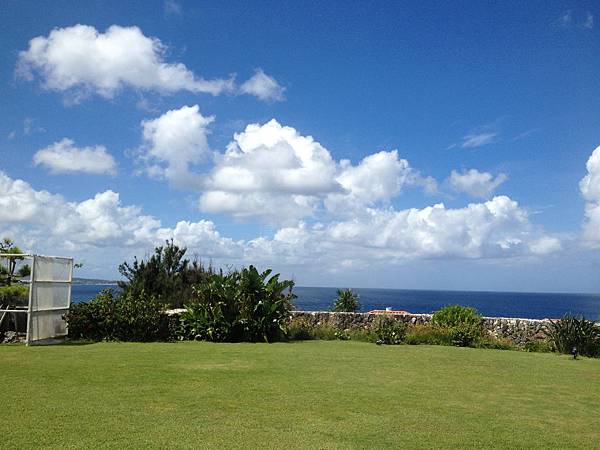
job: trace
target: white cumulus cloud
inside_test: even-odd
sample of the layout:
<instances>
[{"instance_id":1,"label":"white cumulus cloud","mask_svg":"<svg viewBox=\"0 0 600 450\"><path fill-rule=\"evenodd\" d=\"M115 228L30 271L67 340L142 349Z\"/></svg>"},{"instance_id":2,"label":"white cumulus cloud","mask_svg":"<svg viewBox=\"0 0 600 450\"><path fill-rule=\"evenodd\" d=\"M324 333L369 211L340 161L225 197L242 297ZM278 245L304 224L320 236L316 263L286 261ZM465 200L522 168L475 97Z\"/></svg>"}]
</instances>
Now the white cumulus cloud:
<instances>
[{"instance_id":1,"label":"white cumulus cloud","mask_svg":"<svg viewBox=\"0 0 600 450\"><path fill-rule=\"evenodd\" d=\"M386 203L399 194L405 186L420 185L424 187L426 192L431 193L436 190L436 183L433 178L421 176L419 172L411 167L408 161L400 158L397 150L392 151L383 151L366 156L358 165L354 166L347 160L340 160L340 168L335 180L343 187L343 192L335 192L328 195L325 201L326 208L337 215L355 214L366 206L372 206L380 202Z\"/></svg>"},{"instance_id":2,"label":"white cumulus cloud","mask_svg":"<svg viewBox=\"0 0 600 450\"><path fill-rule=\"evenodd\" d=\"M400 193L403 188L410 185L421 185L428 193L436 190L436 184L434 178L421 176L406 160L400 158L397 151L384 151L365 157L356 167L346 160L336 162L329 151L310 136L303 136L294 128L282 125L274 119L262 125L258 124L248 125L244 131L235 135L226 152L217 156L215 166L208 177L200 201L200 210L213 213L225 213L239 219L256 216L278 224L289 224L313 215L323 206L332 214L345 215L365 207L387 202Z\"/></svg>"},{"instance_id":3,"label":"white cumulus cloud","mask_svg":"<svg viewBox=\"0 0 600 450\"><path fill-rule=\"evenodd\" d=\"M498 186L499 186L507 180L507 176L502 172L495 177L491 174L487 172L481 172L475 169L469 169L471 170L460 172L453 170L448 180L450 185L455 191L465 193L475 197L486 198L490 197Z\"/></svg>"},{"instance_id":4,"label":"white cumulus cloud","mask_svg":"<svg viewBox=\"0 0 600 450\"><path fill-rule=\"evenodd\" d=\"M122 204L119 193L107 190L81 202L73 202L44 190L35 190L27 181L13 179L0 171L0 236L13 237L35 251L47 249L56 254L71 254L79 258L86 256L93 260L103 255L103 263L113 267L133 254L143 255L166 239L173 238L177 244L188 247L189 254L205 259L215 259L218 265L258 263L282 268L307 267L329 270L343 261L346 266L361 266L373 264L394 264L411 259L456 258L468 259L526 257L544 255L560 250L560 241L532 224L525 210L507 196L499 196L483 203L474 203L454 209L438 204L420 209L366 208L365 213L345 219L310 225L302 222L280 228L270 236L260 236L246 240L235 240L222 235L210 220L191 221L179 220L173 227L165 226L156 218L144 213L140 207Z\"/></svg>"},{"instance_id":5,"label":"white cumulus cloud","mask_svg":"<svg viewBox=\"0 0 600 450\"><path fill-rule=\"evenodd\" d=\"M586 164L587 172L586 176L581 180L579 185L581 193L586 201L585 214L586 219L584 225L584 240L587 245L592 248L600 248L600 146L593 151Z\"/></svg>"},{"instance_id":6,"label":"white cumulus cloud","mask_svg":"<svg viewBox=\"0 0 600 450\"><path fill-rule=\"evenodd\" d=\"M285 88L278 83L274 78L264 73L263 69L257 69L254 75L240 86L240 92L246 94L253 95L264 101L282 101L284 97Z\"/></svg>"},{"instance_id":7,"label":"white cumulus cloud","mask_svg":"<svg viewBox=\"0 0 600 450\"><path fill-rule=\"evenodd\" d=\"M35 165L41 165L46 167L54 174L77 172L93 174L116 174L116 163L113 157L109 154L104 146L99 145L91 147L84 147L80 148L76 147L74 141L65 137L64 139L36 152L33 158Z\"/></svg>"},{"instance_id":8,"label":"white cumulus cloud","mask_svg":"<svg viewBox=\"0 0 600 450\"><path fill-rule=\"evenodd\" d=\"M121 248L135 248L147 250L169 238L173 238L177 242L192 247L199 256L206 258L229 256L239 254L238 244L230 239L221 237L212 222L203 220L197 222L179 221L174 228L163 227L160 220L143 213L140 207L132 205L123 205L119 194L110 190L98 193L91 198L80 202L71 202L59 195L42 190L36 190L26 181L13 179L0 171L0 236L8 235L20 241L25 241L34 247L43 248L52 247L60 253L67 251L83 251L95 248L110 248L118 254Z\"/></svg>"},{"instance_id":9,"label":"white cumulus cloud","mask_svg":"<svg viewBox=\"0 0 600 450\"><path fill-rule=\"evenodd\" d=\"M168 93L183 91L209 93L213 95L234 91L233 79L222 79L206 80L196 75L183 64L165 62L166 47L158 38L146 37L138 27L111 26L103 33L90 26L78 24L74 26L54 29L46 36L39 36L30 40L28 49L19 53L17 73L31 81L36 75L40 77L43 87L49 90L70 93L74 102L91 94L97 94L106 98L111 98L124 87Z\"/></svg>"},{"instance_id":10,"label":"white cumulus cloud","mask_svg":"<svg viewBox=\"0 0 600 450\"><path fill-rule=\"evenodd\" d=\"M281 126L277 121L273 120L263 125L253 124L247 126L244 132L235 134L234 139L224 154L219 155L200 200L201 209L208 212L225 212L235 217L260 216L280 222L296 220L312 213L317 200L325 194L341 188L335 181L336 165L329 152L311 137L300 135L294 128Z\"/></svg>"},{"instance_id":11,"label":"white cumulus cloud","mask_svg":"<svg viewBox=\"0 0 600 450\"><path fill-rule=\"evenodd\" d=\"M146 170L150 175L167 179L173 186L199 188L201 181L200 175L190 171L190 165L199 163L210 155L210 148L207 140L208 126L215 118L211 116L205 117L200 113L198 105L194 105L168 111L156 119L142 121L142 134L144 143L140 149L140 157L146 165Z\"/></svg>"},{"instance_id":12,"label":"white cumulus cloud","mask_svg":"<svg viewBox=\"0 0 600 450\"><path fill-rule=\"evenodd\" d=\"M442 203L420 209L413 208L404 210L384 209L369 209L368 213L346 220L314 225L310 227L304 223L294 226L280 229L272 239L258 238L248 242L246 252L251 259L279 260L291 265L312 264L325 268L335 265L343 260L366 264L379 262L396 263L409 259L452 258L500 258L544 255L559 250L561 245L559 240L542 232L530 223L527 213L516 202L505 196L500 196L484 203L474 203L462 208L448 209Z\"/></svg>"}]
</instances>

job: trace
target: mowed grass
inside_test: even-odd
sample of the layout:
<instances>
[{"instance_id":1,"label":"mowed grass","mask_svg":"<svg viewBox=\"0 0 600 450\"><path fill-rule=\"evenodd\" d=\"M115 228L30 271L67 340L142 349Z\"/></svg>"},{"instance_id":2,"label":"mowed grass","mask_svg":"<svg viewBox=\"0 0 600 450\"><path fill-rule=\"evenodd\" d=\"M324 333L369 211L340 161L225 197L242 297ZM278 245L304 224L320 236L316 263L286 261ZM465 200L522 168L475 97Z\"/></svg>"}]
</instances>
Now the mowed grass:
<instances>
[{"instance_id":1,"label":"mowed grass","mask_svg":"<svg viewBox=\"0 0 600 450\"><path fill-rule=\"evenodd\" d=\"M0 346L0 448L241 448L245 449L296 448L600 448L600 360L584 359L574 361L565 356L462 348L419 346L376 346L368 343L312 341L284 344L136 343L107 343L45 347Z\"/></svg>"}]
</instances>

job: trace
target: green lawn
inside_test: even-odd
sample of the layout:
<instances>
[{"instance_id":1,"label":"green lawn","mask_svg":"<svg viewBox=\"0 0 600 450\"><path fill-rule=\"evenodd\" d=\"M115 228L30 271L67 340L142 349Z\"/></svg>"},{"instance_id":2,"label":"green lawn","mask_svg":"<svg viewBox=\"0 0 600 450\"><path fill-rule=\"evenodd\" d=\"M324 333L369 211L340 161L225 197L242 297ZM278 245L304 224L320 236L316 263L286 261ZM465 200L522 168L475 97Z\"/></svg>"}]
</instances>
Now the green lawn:
<instances>
[{"instance_id":1,"label":"green lawn","mask_svg":"<svg viewBox=\"0 0 600 450\"><path fill-rule=\"evenodd\" d=\"M418 346L378 346L366 343L313 341L287 344L253 344L165 343L147 344L109 343L44 347L0 346L0 447L107 448L314 448L600 448L600 360L584 359L573 361L566 356L463 348Z\"/></svg>"}]
</instances>

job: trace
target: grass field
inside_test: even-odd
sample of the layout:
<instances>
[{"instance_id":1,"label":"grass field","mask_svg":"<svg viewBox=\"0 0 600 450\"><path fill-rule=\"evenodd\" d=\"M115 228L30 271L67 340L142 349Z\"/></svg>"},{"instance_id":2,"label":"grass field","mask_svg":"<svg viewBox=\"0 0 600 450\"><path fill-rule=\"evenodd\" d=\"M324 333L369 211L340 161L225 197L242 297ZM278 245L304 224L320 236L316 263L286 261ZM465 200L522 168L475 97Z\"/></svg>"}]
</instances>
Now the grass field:
<instances>
[{"instance_id":1,"label":"grass field","mask_svg":"<svg viewBox=\"0 0 600 450\"><path fill-rule=\"evenodd\" d=\"M368 343L312 341L287 344L255 344L165 343L148 344L108 343L46 347L0 346L0 447L5 448L168 448L434 448L600 448L600 360L570 360L568 356L448 347L410 346L379 347Z\"/></svg>"}]
</instances>

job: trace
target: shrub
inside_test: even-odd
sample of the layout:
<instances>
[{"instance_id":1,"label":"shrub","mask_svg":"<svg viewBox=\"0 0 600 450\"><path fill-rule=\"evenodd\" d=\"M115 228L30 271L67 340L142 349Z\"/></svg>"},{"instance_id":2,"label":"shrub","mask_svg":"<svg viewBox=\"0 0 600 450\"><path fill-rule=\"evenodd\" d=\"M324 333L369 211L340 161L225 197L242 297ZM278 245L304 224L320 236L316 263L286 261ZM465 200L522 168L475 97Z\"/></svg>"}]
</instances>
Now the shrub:
<instances>
[{"instance_id":1,"label":"shrub","mask_svg":"<svg viewBox=\"0 0 600 450\"><path fill-rule=\"evenodd\" d=\"M341 290L337 290L337 297L333 304L332 309L333 312L357 312L360 308L359 296L350 289L345 289Z\"/></svg>"},{"instance_id":2,"label":"shrub","mask_svg":"<svg viewBox=\"0 0 600 450\"><path fill-rule=\"evenodd\" d=\"M374 331L376 338L376 343L379 345L383 344L388 345L396 345L400 344L404 341L407 331L407 325L403 322L397 320L393 318L384 316L378 318Z\"/></svg>"},{"instance_id":3,"label":"shrub","mask_svg":"<svg viewBox=\"0 0 600 450\"><path fill-rule=\"evenodd\" d=\"M359 328L341 329L329 323L312 323L303 318L295 318L288 323L285 337L289 340L351 340L374 343L378 339L375 330Z\"/></svg>"},{"instance_id":4,"label":"shrub","mask_svg":"<svg viewBox=\"0 0 600 450\"><path fill-rule=\"evenodd\" d=\"M286 337L290 340L310 340L315 339L313 331L314 327L305 320L303 319L294 319L289 322L286 331Z\"/></svg>"},{"instance_id":5,"label":"shrub","mask_svg":"<svg viewBox=\"0 0 600 450\"><path fill-rule=\"evenodd\" d=\"M446 327L447 331L451 338L452 345L462 347L470 347L474 346L475 342L482 336L482 332L481 328L471 324L464 323L451 327Z\"/></svg>"},{"instance_id":6,"label":"shrub","mask_svg":"<svg viewBox=\"0 0 600 450\"><path fill-rule=\"evenodd\" d=\"M536 340L529 340L523 345L521 349L527 352L540 352L547 353L553 351L553 347L551 343L545 340L534 339Z\"/></svg>"},{"instance_id":7,"label":"shrub","mask_svg":"<svg viewBox=\"0 0 600 450\"><path fill-rule=\"evenodd\" d=\"M447 334L450 338L452 345L456 346L467 347L474 346L475 342L484 335L483 324L483 319L479 313L473 308L459 305L449 305L433 313L432 322L433 326L439 328L442 333Z\"/></svg>"},{"instance_id":8,"label":"shrub","mask_svg":"<svg viewBox=\"0 0 600 450\"><path fill-rule=\"evenodd\" d=\"M100 292L92 301L72 305L69 311L65 316L67 322L70 338L96 341L107 340L132 341L151 341L164 337L165 321L162 316L160 303L153 297L148 296L143 292L136 294L129 292L115 296L113 289L107 289Z\"/></svg>"},{"instance_id":9,"label":"shrub","mask_svg":"<svg viewBox=\"0 0 600 450\"><path fill-rule=\"evenodd\" d=\"M261 273L253 266L224 275L211 274L207 281L195 287L194 299L180 319L179 339L211 340L216 342L257 341L271 341L285 334L285 327L295 296L292 292L294 282L287 280L279 282L279 273L270 277L271 269Z\"/></svg>"},{"instance_id":10,"label":"shrub","mask_svg":"<svg viewBox=\"0 0 600 450\"><path fill-rule=\"evenodd\" d=\"M445 345L447 346L452 345L452 338L447 329L433 326L430 324L421 324L417 325L411 325L408 330L407 334L405 338L405 343L411 345Z\"/></svg>"},{"instance_id":11,"label":"shrub","mask_svg":"<svg viewBox=\"0 0 600 450\"><path fill-rule=\"evenodd\" d=\"M358 328L360 329L351 329L347 331L350 340L366 342L372 343L376 343L379 338L376 331L369 329Z\"/></svg>"},{"instance_id":12,"label":"shrub","mask_svg":"<svg viewBox=\"0 0 600 450\"><path fill-rule=\"evenodd\" d=\"M504 338L484 337L478 339L474 341L472 346L476 348L488 349L507 350L514 350L518 348L509 340Z\"/></svg>"},{"instance_id":13,"label":"shrub","mask_svg":"<svg viewBox=\"0 0 600 450\"><path fill-rule=\"evenodd\" d=\"M432 323L439 326L451 328L463 325L469 325L475 328L482 328L483 323L483 319L476 309L459 305L448 305L433 313Z\"/></svg>"},{"instance_id":14,"label":"shrub","mask_svg":"<svg viewBox=\"0 0 600 450\"><path fill-rule=\"evenodd\" d=\"M567 314L562 319L555 321L551 321L546 332L554 347L559 353L569 354L575 346L580 355L593 357L600 356L600 327L592 321L587 320L583 317L579 317Z\"/></svg>"},{"instance_id":15,"label":"shrub","mask_svg":"<svg viewBox=\"0 0 600 450\"><path fill-rule=\"evenodd\" d=\"M339 331L335 331L334 335L336 340L351 340L351 335L349 331L347 330L337 330Z\"/></svg>"}]
</instances>

